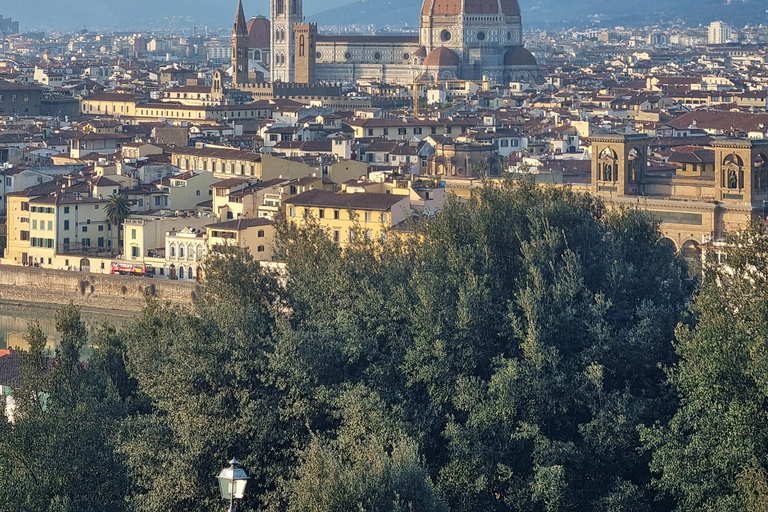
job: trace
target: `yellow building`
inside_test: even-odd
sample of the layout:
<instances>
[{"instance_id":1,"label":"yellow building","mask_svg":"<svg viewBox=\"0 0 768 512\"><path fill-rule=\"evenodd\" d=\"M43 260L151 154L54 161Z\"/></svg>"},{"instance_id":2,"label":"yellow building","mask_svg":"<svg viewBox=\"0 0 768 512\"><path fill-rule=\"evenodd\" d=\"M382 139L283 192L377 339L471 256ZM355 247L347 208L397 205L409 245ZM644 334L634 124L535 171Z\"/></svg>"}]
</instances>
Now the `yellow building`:
<instances>
[{"instance_id":1,"label":"yellow building","mask_svg":"<svg viewBox=\"0 0 768 512\"><path fill-rule=\"evenodd\" d=\"M206 226L208 251L214 251L223 246L231 246L247 248L256 261L268 261L272 260L274 237L275 232L272 221L262 218L242 218L234 220L212 224Z\"/></svg>"},{"instance_id":2,"label":"yellow building","mask_svg":"<svg viewBox=\"0 0 768 512\"><path fill-rule=\"evenodd\" d=\"M82 98L80 104L80 112L85 115L98 115L118 117L133 117L136 113L136 107L143 97L139 95L123 93L98 93Z\"/></svg>"},{"instance_id":3,"label":"yellow building","mask_svg":"<svg viewBox=\"0 0 768 512\"><path fill-rule=\"evenodd\" d=\"M338 193L315 189L298 195L284 202L288 220L303 226L311 218L331 237L334 242L343 245L353 242L358 232L371 239L384 239L387 230L404 222L411 214L410 196L384 193Z\"/></svg>"},{"instance_id":4,"label":"yellow building","mask_svg":"<svg viewBox=\"0 0 768 512\"><path fill-rule=\"evenodd\" d=\"M91 197L85 192L80 192L70 189L43 194L27 191L8 196L7 241L4 262L8 264L41 266L51 268L65 268L88 266L88 262L80 263L80 258L107 257L117 252L117 231L106 218L105 207L110 200Z\"/></svg>"}]
</instances>

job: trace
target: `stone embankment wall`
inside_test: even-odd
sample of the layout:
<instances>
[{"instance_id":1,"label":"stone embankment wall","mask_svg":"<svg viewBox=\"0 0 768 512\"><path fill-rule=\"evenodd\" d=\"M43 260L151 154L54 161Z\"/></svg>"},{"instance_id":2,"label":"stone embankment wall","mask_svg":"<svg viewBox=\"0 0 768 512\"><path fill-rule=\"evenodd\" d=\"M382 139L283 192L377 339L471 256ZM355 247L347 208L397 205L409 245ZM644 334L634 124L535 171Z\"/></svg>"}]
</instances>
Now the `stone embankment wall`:
<instances>
[{"instance_id":1,"label":"stone embankment wall","mask_svg":"<svg viewBox=\"0 0 768 512\"><path fill-rule=\"evenodd\" d=\"M142 277L96 274L27 267L0 265L0 300L4 302L18 302L42 304L67 304L71 301L78 305L94 308L128 311L139 311L145 305L145 292L161 300L190 306L196 299L199 292L199 285L195 283Z\"/></svg>"}]
</instances>

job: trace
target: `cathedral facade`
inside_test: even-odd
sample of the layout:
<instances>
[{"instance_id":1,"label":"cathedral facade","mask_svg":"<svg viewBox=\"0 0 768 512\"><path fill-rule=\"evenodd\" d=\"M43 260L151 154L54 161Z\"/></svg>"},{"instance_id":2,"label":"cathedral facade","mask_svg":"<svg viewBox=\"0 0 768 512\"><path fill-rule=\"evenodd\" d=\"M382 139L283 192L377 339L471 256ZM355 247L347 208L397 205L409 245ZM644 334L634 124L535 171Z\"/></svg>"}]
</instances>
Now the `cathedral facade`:
<instances>
[{"instance_id":1,"label":"cathedral facade","mask_svg":"<svg viewBox=\"0 0 768 512\"><path fill-rule=\"evenodd\" d=\"M270 0L271 21L270 42L270 72L272 81L309 83L318 82L354 83L362 78L393 84L411 84L415 81L446 80L475 80L490 79L502 83L516 81L541 83L542 79L535 57L523 47L521 11L517 0L423 0L419 36L359 36L318 34L316 25L303 22L303 0ZM238 5L233 44L233 57L249 53L247 49L238 48L248 39L242 32L238 34L238 24L243 21L242 6Z\"/></svg>"}]
</instances>

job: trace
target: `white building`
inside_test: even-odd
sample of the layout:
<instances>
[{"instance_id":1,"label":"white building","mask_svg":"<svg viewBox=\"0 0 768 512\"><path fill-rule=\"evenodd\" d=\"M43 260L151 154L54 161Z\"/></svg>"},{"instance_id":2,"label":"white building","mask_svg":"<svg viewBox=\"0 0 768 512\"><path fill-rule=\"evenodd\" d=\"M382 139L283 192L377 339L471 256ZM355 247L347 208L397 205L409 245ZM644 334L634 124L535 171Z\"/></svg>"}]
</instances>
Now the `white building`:
<instances>
[{"instance_id":1,"label":"white building","mask_svg":"<svg viewBox=\"0 0 768 512\"><path fill-rule=\"evenodd\" d=\"M722 21L713 21L708 28L708 44L723 44L732 39L732 29Z\"/></svg>"}]
</instances>

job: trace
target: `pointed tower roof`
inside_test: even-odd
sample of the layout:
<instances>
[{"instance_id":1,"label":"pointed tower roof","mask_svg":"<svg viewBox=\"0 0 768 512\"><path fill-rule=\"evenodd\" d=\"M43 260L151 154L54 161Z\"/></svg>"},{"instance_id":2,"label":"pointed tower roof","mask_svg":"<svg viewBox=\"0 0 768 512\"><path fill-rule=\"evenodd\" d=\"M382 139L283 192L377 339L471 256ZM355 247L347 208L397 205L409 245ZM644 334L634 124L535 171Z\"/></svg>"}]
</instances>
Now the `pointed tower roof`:
<instances>
[{"instance_id":1,"label":"pointed tower roof","mask_svg":"<svg viewBox=\"0 0 768 512\"><path fill-rule=\"evenodd\" d=\"M248 36L248 31L243 8L242 0L238 0L238 7L233 30L233 34L237 36Z\"/></svg>"}]
</instances>

